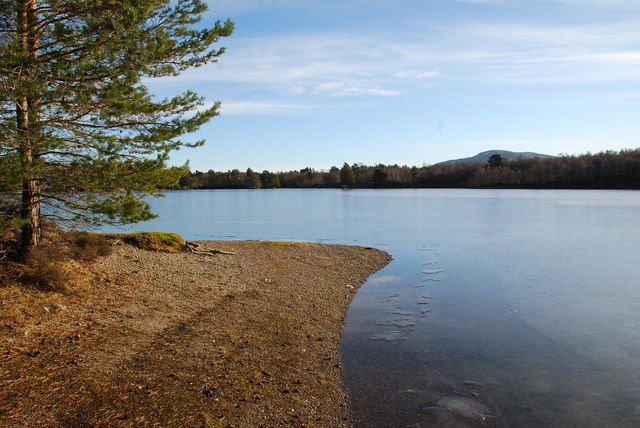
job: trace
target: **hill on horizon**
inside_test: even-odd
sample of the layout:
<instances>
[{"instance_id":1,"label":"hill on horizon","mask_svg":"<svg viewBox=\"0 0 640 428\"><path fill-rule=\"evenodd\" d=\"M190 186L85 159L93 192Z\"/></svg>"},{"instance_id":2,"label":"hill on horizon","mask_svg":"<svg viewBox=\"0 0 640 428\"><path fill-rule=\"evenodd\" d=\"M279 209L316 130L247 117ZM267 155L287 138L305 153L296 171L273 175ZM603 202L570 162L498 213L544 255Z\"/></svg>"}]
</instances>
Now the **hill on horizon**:
<instances>
[{"instance_id":1,"label":"hill on horizon","mask_svg":"<svg viewBox=\"0 0 640 428\"><path fill-rule=\"evenodd\" d=\"M520 158L549 158L555 156L530 152L516 152L504 150L491 150L479 153L476 155L471 157L449 160L437 163L436 165L447 164L476 163L486 163L492 155L497 154L508 160L514 160Z\"/></svg>"}]
</instances>

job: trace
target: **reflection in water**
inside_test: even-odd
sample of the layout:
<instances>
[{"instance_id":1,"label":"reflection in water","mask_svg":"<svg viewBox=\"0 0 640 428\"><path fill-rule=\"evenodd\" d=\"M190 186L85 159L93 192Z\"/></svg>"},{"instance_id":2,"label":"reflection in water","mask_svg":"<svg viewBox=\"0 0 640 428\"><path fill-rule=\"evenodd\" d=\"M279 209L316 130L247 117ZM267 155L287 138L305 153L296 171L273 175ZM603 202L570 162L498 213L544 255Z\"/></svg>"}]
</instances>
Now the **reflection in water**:
<instances>
[{"instance_id":1,"label":"reflection in water","mask_svg":"<svg viewBox=\"0 0 640 428\"><path fill-rule=\"evenodd\" d=\"M298 240L355 244L381 247L394 255L394 262L370 279L358 292L349 313L342 349L345 381L351 396L354 420L358 426L423 426L472 427L477 426L640 427L640 196L640 192L588 191L433 190L281 190L277 191L212 191L170 192L167 198L153 201L153 207L161 218L142 225L140 230L172 230L190 239L241 239Z\"/></svg>"},{"instance_id":2,"label":"reflection in water","mask_svg":"<svg viewBox=\"0 0 640 428\"><path fill-rule=\"evenodd\" d=\"M397 282L402 279L402 278L398 276L388 275L378 275L370 278L368 282L369 285L385 283L393 282Z\"/></svg>"}]
</instances>

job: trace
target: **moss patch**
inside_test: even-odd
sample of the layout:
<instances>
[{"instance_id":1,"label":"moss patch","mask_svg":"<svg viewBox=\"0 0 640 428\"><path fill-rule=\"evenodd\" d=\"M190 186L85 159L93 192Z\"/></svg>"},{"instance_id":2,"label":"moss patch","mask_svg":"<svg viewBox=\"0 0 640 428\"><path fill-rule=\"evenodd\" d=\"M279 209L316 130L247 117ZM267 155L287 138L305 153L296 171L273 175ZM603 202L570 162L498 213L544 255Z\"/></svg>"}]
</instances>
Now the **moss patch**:
<instances>
[{"instance_id":1,"label":"moss patch","mask_svg":"<svg viewBox=\"0 0 640 428\"><path fill-rule=\"evenodd\" d=\"M134 247L146 250L173 253L184 251L186 244L184 239L179 234L164 232L140 232L136 233L125 233L121 234L113 233L107 233L103 235L110 239L119 240Z\"/></svg>"}]
</instances>

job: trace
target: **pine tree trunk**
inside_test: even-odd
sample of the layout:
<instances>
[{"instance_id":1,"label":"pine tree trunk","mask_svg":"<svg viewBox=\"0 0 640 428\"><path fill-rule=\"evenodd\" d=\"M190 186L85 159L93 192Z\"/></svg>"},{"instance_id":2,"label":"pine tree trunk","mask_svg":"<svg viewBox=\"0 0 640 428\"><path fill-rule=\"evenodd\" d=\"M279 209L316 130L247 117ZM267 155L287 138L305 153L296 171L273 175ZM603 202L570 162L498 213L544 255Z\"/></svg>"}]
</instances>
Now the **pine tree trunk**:
<instances>
[{"instance_id":1,"label":"pine tree trunk","mask_svg":"<svg viewBox=\"0 0 640 428\"><path fill-rule=\"evenodd\" d=\"M30 131L30 113L36 114L33 108L34 102L24 95L16 102L16 114L18 134L21 142L20 150L23 167L26 174L22 187L21 216L23 223L21 231L20 252L24 257L33 249L38 247L42 241L41 206L40 202L41 194L41 185L34 172L34 154L37 150ZM26 64L35 59L38 43L32 29L36 18L36 5L35 0L20 0L17 12L17 22L23 59ZM29 78L29 67L23 67L25 74L21 73L20 78Z\"/></svg>"},{"instance_id":2,"label":"pine tree trunk","mask_svg":"<svg viewBox=\"0 0 640 428\"><path fill-rule=\"evenodd\" d=\"M36 180L26 180L23 182L21 216L24 222L21 231L21 252L24 256L32 249L38 247L42 242L42 231L40 205L40 183Z\"/></svg>"}]
</instances>

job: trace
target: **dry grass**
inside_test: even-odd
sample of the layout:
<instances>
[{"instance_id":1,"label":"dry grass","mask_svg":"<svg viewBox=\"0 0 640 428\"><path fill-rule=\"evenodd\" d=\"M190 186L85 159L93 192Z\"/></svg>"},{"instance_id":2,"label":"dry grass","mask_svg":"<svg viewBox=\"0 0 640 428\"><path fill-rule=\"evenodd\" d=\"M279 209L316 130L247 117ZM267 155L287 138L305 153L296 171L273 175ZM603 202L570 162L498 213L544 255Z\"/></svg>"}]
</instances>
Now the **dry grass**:
<instances>
[{"instance_id":1,"label":"dry grass","mask_svg":"<svg viewBox=\"0 0 640 428\"><path fill-rule=\"evenodd\" d=\"M122 243L146 250L173 253L185 251L185 241L178 234L158 232L117 234L110 233L66 232L51 226L46 229L44 244L39 248L31 251L23 261L15 262L16 232L0 238L0 287L19 284L29 286L47 292L64 292L69 283L85 277L87 264L109 255L113 252L112 244Z\"/></svg>"},{"instance_id":2,"label":"dry grass","mask_svg":"<svg viewBox=\"0 0 640 428\"><path fill-rule=\"evenodd\" d=\"M68 239L68 235L54 229L47 229L42 246L31 251L22 259L17 259L17 239L0 240L0 247L5 256L0 259L0 287L21 286L36 289L43 292L64 292L68 284L74 282L78 278L82 278L85 268L75 261L80 258L73 257L76 253L75 241Z\"/></svg>"},{"instance_id":3,"label":"dry grass","mask_svg":"<svg viewBox=\"0 0 640 428\"><path fill-rule=\"evenodd\" d=\"M21 283L33 286L44 291L57 291L61 292L65 290L67 285L73 276L73 270L68 268L68 264L65 259L49 252L46 248L31 251L27 257L24 270L19 278Z\"/></svg>"}]
</instances>

